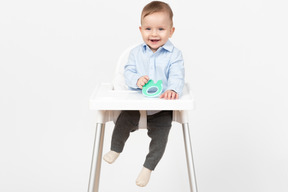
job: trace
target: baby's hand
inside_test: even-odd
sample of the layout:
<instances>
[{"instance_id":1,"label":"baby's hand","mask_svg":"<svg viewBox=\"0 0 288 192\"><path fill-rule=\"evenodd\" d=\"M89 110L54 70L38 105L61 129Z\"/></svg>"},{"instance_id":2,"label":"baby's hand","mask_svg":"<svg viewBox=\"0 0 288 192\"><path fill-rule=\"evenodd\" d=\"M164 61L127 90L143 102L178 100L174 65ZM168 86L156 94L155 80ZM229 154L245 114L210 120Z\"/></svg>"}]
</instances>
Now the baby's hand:
<instances>
[{"instance_id":1,"label":"baby's hand","mask_svg":"<svg viewBox=\"0 0 288 192\"><path fill-rule=\"evenodd\" d=\"M149 81L149 77L146 75L141 77L140 77L137 82L137 85L141 90L145 84Z\"/></svg>"},{"instance_id":2,"label":"baby's hand","mask_svg":"<svg viewBox=\"0 0 288 192\"><path fill-rule=\"evenodd\" d=\"M163 99L172 100L180 98L179 97L179 96L175 91L171 90L169 90L165 91L161 96L160 94L160 98L165 98Z\"/></svg>"}]
</instances>

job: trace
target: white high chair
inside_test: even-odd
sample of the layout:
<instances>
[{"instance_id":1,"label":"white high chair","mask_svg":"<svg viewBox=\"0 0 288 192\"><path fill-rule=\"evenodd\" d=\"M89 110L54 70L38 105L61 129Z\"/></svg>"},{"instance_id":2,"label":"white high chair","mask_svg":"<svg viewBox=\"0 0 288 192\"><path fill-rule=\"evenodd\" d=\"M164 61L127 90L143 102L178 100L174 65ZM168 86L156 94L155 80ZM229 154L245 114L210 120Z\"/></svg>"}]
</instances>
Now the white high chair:
<instances>
[{"instance_id":1,"label":"white high chair","mask_svg":"<svg viewBox=\"0 0 288 192\"><path fill-rule=\"evenodd\" d=\"M123 74L125 65L128 59L130 51L134 46L125 50L119 59L116 67L114 83L100 83L91 96L89 101L90 109L96 111L96 127L95 136L92 159L90 173L88 188L88 192L98 192L100 181L100 175L104 137L105 127L106 122L113 121L115 122L121 110L140 110L140 115L139 128L147 128L147 119L146 110L173 110L173 121L177 122L182 124L184 142L187 164L190 188L190 192L197 192L197 186L194 166L191 141L189 130L189 116L188 111L194 109L194 101L189 89L189 85L186 83L183 91L183 95L177 100L167 100L156 98L147 98L137 91L130 91L126 85Z\"/></svg>"}]
</instances>

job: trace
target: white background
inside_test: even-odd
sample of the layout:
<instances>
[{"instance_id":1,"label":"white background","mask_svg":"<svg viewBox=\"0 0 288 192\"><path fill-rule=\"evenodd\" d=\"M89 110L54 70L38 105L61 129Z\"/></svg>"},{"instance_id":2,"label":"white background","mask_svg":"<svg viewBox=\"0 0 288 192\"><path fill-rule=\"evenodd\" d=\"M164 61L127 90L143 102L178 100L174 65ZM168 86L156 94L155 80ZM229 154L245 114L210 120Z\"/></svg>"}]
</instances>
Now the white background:
<instances>
[{"instance_id":1,"label":"white background","mask_svg":"<svg viewBox=\"0 0 288 192\"><path fill-rule=\"evenodd\" d=\"M143 42L138 29L140 22L140 13L144 5L150 2L145 0L104 1L78 0L25 0L0 1L0 156L0 192L83 192L87 190L95 125L95 113L88 108L88 99L98 81L108 82L112 81L115 64L122 51L131 45ZM196 101L197 109L191 113L191 132L199 192L288 192L288 123L287 58L288 48L287 5L286 1L250 0L220 0L188 1L167 1L173 9L175 15L174 22L176 29L172 41L184 54L187 81L191 83ZM180 124L174 124L165 155L152 175L150 183L144 188L136 187L135 182L147 152L149 140L144 129L132 134L123 153L112 166L103 162L100 191L107 192L123 191L127 192L144 191L189 192L183 142ZM113 123L108 123L104 151L108 151Z\"/></svg>"}]
</instances>

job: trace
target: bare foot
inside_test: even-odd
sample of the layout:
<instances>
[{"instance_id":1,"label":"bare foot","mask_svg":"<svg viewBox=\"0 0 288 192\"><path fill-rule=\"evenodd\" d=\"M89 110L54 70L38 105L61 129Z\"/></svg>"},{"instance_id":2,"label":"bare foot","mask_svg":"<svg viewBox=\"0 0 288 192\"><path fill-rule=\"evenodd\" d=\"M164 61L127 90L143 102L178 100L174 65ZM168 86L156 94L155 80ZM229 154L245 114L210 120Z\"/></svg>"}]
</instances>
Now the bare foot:
<instances>
[{"instance_id":1,"label":"bare foot","mask_svg":"<svg viewBox=\"0 0 288 192\"><path fill-rule=\"evenodd\" d=\"M150 177L152 171L144 167L143 167L136 181L136 184L141 187L143 187L147 185L149 181Z\"/></svg>"},{"instance_id":2,"label":"bare foot","mask_svg":"<svg viewBox=\"0 0 288 192\"><path fill-rule=\"evenodd\" d=\"M110 164L111 164L117 159L120 154L121 153L118 153L114 151L110 151L104 155L103 159Z\"/></svg>"}]
</instances>

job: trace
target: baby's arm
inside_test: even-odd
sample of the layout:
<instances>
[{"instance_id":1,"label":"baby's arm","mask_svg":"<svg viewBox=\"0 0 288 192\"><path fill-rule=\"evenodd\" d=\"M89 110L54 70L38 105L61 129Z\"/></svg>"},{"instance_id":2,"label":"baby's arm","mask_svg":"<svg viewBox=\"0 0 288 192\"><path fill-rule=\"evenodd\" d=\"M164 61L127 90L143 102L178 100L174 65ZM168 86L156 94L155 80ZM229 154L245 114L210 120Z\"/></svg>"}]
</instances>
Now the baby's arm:
<instances>
[{"instance_id":1,"label":"baby's arm","mask_svg":"<svg viewBox=\"0 0 288 192\"><path fill-rule=\"evenodd\" d=\"M185 76L184 63L181 51L178 50L173 56L171 60L171 64L169 68L168 86L166 90L160 97L160 98L169 99L178 99L182 94L182 93L184 86L184 78Z\"/></svg>"},{"instance_id":2,"label":"baby's arm","mask_svg":"<svg viewBox=\"0 0 288 192\"><path fill-rule=\"evenodd\" d=\"M137 89L139 88L137 84L139 79L140 79L142 75L140 74L138 74L136 64L136 57L134 49L130 52L129 56L128 61L124 68L124 74L125 82L128 87L133 89Z\"/></svg>"}]
</instances>

